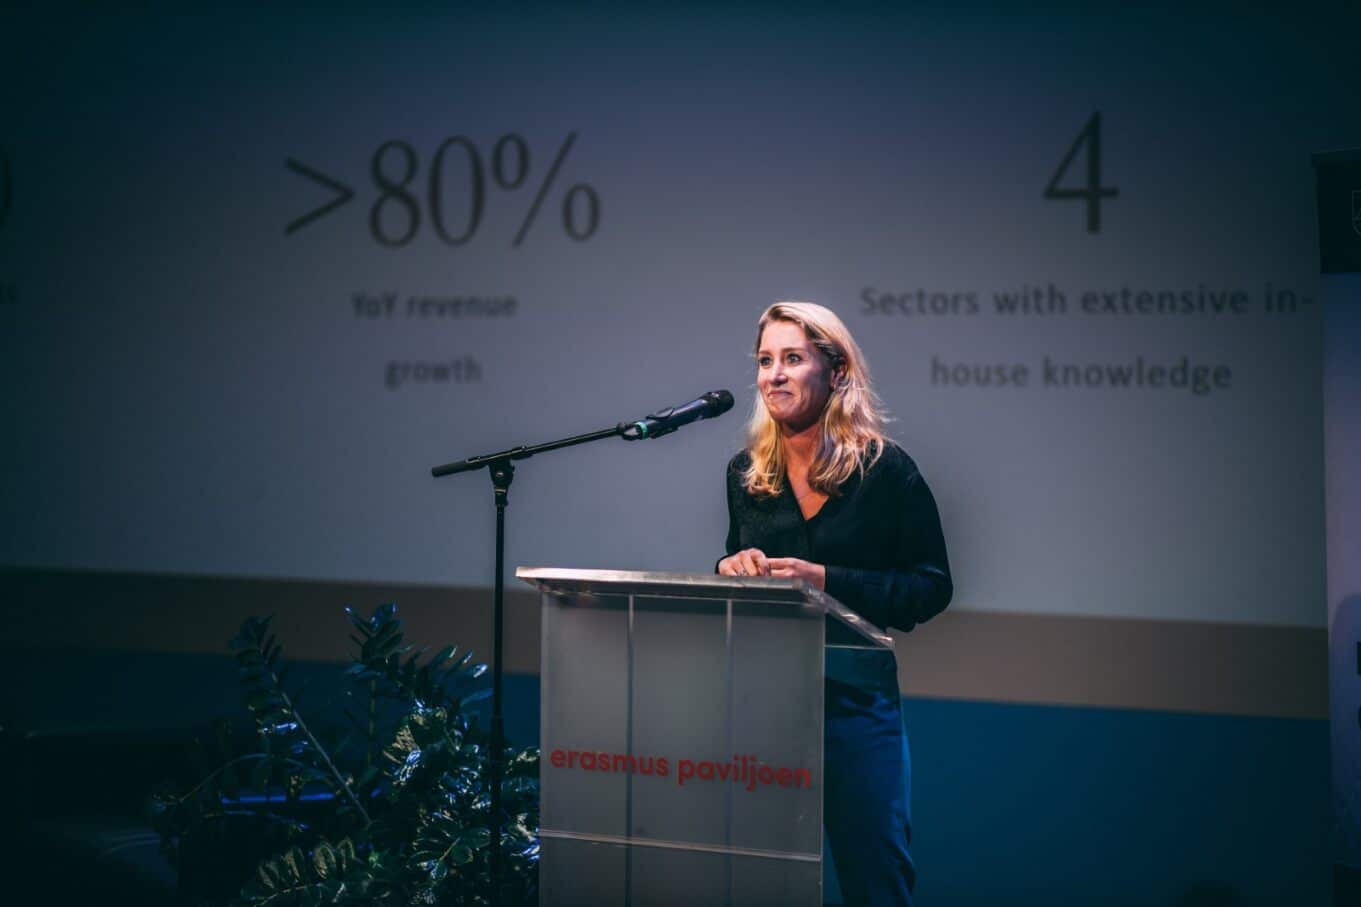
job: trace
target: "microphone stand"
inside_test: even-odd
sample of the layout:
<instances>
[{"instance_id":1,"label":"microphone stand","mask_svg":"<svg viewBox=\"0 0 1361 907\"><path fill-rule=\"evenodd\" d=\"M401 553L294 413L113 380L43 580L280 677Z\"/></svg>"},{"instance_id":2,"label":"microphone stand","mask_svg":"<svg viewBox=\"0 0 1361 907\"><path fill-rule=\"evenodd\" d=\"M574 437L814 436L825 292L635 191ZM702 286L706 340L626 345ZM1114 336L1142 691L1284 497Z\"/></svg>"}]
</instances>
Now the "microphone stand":
<instances>
[{"instance_id":1,"label":"microphone stand","mask_svg":"<svg viewBox=\"0 0 1361 907\"><path fill-rule=\"evenodd\" d=\"M621 423L615 427L533 446L523 446L433 467L430 474L436 478L487 467L492 482L496 512L496 540L494 594L493 680L490 755L488 766L490 801L488 824L491 845L489 870L491 889L489 901L491 907L499 907L501 900L501 790L504 738L502 696L505 511L508 501L508 491L514 476L514 461L527 459L536 454L616 436L632 440L647 436L638 434L638 423Z\"/></svg>"}]
</instances>

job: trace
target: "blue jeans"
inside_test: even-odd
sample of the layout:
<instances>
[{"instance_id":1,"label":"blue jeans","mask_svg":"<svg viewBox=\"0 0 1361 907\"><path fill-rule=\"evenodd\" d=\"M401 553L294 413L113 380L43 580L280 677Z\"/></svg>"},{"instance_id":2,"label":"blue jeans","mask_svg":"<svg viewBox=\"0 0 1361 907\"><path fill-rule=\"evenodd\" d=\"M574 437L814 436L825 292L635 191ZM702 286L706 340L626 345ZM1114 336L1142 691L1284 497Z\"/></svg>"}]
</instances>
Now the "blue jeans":
<instances>
[{"instance_id":1,"label":"blue jeans","mask_svg":"<svg viewBox=\"0 0 1361 907\"><path fill-rule=\"evenodd\" d=\"M916 873L910 854L910 757L902 717L895 659L890 651L829 650L825 702L824 737L824 826L846 905L911 905Z\"/></svg>"}]
</instances>

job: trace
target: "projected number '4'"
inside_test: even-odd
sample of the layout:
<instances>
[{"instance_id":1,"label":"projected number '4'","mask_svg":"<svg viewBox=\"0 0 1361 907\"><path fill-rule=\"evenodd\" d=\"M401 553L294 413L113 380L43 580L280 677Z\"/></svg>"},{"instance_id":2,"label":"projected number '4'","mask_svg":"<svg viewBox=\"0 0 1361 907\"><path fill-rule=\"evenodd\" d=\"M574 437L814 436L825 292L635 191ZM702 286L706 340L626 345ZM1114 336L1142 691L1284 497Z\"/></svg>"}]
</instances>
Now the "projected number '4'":
<instances>
[{"instance_id":1,"label":"projected number '4'","mask_svg":"<svg viewBox=\"0 0 1361 907\"><path fill-rule=\"evenodd\" d=\"M1056 200L1081 199L1087 201L1087 232L1096 234L1100 229L1101 202L1103 198L1114 198L1120 193L1117 187L1101 186L1101 116L1098 111L1092 115L1075 139L1049 181L1044 193L1044 198ZM1059 185L1079 152L1086 146L1086 179L1084 188L1064 188Z\"/></svg>"}]
</instances>

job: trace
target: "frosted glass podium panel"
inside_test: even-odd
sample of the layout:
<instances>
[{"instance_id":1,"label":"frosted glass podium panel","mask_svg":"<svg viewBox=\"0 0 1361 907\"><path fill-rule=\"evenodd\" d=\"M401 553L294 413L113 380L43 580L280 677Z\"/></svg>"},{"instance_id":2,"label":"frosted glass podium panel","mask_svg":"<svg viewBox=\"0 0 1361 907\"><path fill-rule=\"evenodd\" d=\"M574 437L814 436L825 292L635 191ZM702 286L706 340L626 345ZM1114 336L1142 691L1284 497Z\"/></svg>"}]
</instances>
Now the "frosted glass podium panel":
<instances>
[{"instance_id":1,"label":"frosted glass podium panel","mask_svg":"<svg viewBox=\"0 0 1361 907\"><path fill-rule=\"evenodd\" d=\"M521 568L516 575L542 590L540 887L542 905L818 905L822 904L822 738L824 646L892 647L892 640L834 600L799 580L685 574Z\"/></svg>"}]
</instances>

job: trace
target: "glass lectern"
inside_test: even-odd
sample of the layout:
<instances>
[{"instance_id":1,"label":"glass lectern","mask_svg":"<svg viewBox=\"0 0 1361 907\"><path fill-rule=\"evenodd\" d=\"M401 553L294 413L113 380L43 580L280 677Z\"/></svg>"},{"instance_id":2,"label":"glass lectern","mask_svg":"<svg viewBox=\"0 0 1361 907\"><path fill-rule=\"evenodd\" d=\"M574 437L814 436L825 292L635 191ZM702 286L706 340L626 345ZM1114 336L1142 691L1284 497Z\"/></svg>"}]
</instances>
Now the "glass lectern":
<instances>
[{"instance_id":1,"label":"glass lectern","mask_svg":"<svg viewBox=\"0 0 1361 907\"><path fill-rule=\"evenodd\" d=\"M521 568L516 575L542 592L541 733L541 904L547 907L622 905L822 905L822 767L824 647L892 648L892 639L830 597L799 580L694 574Z\"/></svg>"}]
</instances>

